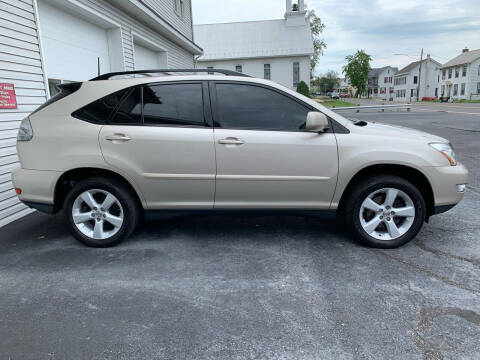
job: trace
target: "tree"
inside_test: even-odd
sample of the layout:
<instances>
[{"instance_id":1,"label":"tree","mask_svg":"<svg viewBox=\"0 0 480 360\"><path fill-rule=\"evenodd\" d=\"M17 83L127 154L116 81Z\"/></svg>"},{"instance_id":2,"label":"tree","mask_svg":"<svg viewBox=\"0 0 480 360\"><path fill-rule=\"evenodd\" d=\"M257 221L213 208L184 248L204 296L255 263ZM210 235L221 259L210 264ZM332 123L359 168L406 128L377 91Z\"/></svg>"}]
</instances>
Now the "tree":
<instances>
[{"instance_id":1,"label":"tree","mask_svg":"<svg viewBox=\"0 0 480 360\"><path fill-rule=\"evenodd\" d=\"M308 85L303 81L300 81L298 85L297 86L297 92L305 96L310 97L310 93Z\"/></svg>"},{"instance_id":2,"label":"tree","mask_svg":"<svg viewBox=\"0 0 480 360\"><path fill-rule=\"evenodd\" d=\"M312 81L312 85L316 87L319 91L324 92L330 92L334 90L338 87L340 80L336 71L330 70L327 73L316 78Z\"/></svg>"},{"instance_id":3,"label":"tree","mask_svg":"<svg viewBox=\"0 0 480 360\"><path fill-rule=\"evenodd\" d=\"M346 57L347 63L343 68L343 72L350 82L352 86L356 88L356 92L355 97L357 97L361 94L365 92L368 78L368 74L370 70L370 62L373 58L364 51L358 49L355 55L349 55Z\"/></svg>"},{"instance_id":4,"label":"tree","mask_svg":"<svg viewBox=\"0 0 480 360\"><path fill-rule=\"evenodd\" d=\"M311 59L311 78L313 78L313 74L316 66L318 63L320 58L323 54L324 49L327 47L325 41L322 39L320 39L320 35L323 31L325 29L325 25L317 15L316 16L315 10L311 10L308 14L308 18L313 38L314 53Z\"/></svg>"}]
</instances>

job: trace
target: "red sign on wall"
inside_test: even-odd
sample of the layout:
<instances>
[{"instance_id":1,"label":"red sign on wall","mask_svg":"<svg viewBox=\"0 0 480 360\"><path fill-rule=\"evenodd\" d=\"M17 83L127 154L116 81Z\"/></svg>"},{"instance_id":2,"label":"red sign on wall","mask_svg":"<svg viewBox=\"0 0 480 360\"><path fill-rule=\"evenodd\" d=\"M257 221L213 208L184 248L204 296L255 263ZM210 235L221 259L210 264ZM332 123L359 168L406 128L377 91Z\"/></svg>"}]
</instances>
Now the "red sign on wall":
<instances>
[{"instance_id":1,"label":"red sign on wall","mask_svg":"<svg viewBox=\"0 0 480 360\"><path fill-rule=\"evenodd\" d=\"M17 104L15 91L14 84L2 83L0 83L0 109L17 109Z\"/></svg>"}]
</instances>

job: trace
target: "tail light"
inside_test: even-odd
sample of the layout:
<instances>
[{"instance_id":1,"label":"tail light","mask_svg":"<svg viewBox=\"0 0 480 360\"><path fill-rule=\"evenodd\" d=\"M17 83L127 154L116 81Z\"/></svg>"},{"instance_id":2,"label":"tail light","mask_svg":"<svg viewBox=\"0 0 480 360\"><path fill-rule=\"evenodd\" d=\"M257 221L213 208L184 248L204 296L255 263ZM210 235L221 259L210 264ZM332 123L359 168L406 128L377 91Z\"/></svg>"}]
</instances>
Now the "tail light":
<instances>
[{"instance_id":1,"label":"tail light","mask_svg":"<svg viewBox=\"0 0 480 360\"><path fill-rule=\"evenodd\" d=\"M29 118L27 117L21 122L18 133L17 138L18 141L30 141L33 137L33 131Z\"/></svg>"}]
</instances>

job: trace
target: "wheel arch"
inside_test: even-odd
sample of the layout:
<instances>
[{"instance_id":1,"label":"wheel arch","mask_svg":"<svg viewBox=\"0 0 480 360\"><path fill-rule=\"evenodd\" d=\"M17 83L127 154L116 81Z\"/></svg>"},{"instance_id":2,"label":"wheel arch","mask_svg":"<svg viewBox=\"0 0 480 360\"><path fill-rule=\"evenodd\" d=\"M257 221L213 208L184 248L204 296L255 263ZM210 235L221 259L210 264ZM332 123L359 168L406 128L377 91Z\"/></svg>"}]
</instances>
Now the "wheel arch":
<instances>
[{"instance_id":1,"label":"wheel arch","mask_svg":"<svg viewBox=\"0 0 480 360\"><path fill-rule=\"evenodd\" d=\"M365 179L372 176L385 175L392 175L397 176L411 182L412 184L416 186L421 193L425 201L427 209L427 218L435 213L434 206L435 202L433 189L429 180L420 170L406 165L392 164L374 164L366 167L358 171L350 180L345 188L339 201L338 210L342 212L344 209L346 201L356 184Z\"/></svg>"},{"instance_id":2,"label":"wheel arch","mask_svg":"<svg viewBox=\"0 0 480 360\"><path fill-rule=\"evenodd\" d=\"M131 191L138 203L140 209L144 208L144 203L142 194L137 190L127 178L114 171L101 168L89 167L82 167L68 170L60 176L55 185L54 196L54 214L62 210L64 201L68 193L73 187L75 183L88 178L95 177L105 177L113 179L123 184Z\"/></svg>"}]
</instances>

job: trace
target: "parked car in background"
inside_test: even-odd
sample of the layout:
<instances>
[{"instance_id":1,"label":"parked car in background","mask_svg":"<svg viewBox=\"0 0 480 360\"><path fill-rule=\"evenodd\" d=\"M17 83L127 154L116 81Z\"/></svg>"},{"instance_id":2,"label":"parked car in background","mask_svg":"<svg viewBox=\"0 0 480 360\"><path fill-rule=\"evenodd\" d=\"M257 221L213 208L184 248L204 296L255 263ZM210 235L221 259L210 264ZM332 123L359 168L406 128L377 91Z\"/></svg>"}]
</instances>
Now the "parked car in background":
<instances>
[{"instance_id":1,"label":"parked car in background","mask_svg":"<svg viewBox=\"0 0 480 360\"><path fill-rule=\"evenodd\" d=\"M143 214L168 214L188 211L223 212L228 210L315 213L332 212L344 220L355 238L366 245L385 248L397 247L413 239L430 216L447 211L463 198L468 176L466 168L457 162L452 146L446 139L411 129L347 119L312 100L276 83L224 70L213 70L223 75L202 75L178 74L181 70L158 70L107 74L86 82L62 84L59 93L21 122L17 144L21 167L13 173L13 182L20 200L31 207L53 214L63 210L71 233L87 246L104 247L115 245L132 234ZM153 73L171 74L167 76L131 77L109 81L112 76ZM209 69L194 72L214 72Z\"/></svg>"},{"instance_id":2,"label":"parked car in background","mask_svg":"<svg viewBox=\"0 0 480 360\"><path fill-rule=\"evenodd\" d=\"M332 99L340 99L339 93L335 92L332 92L330 96Z\"/></svg>"}]
</instances>

